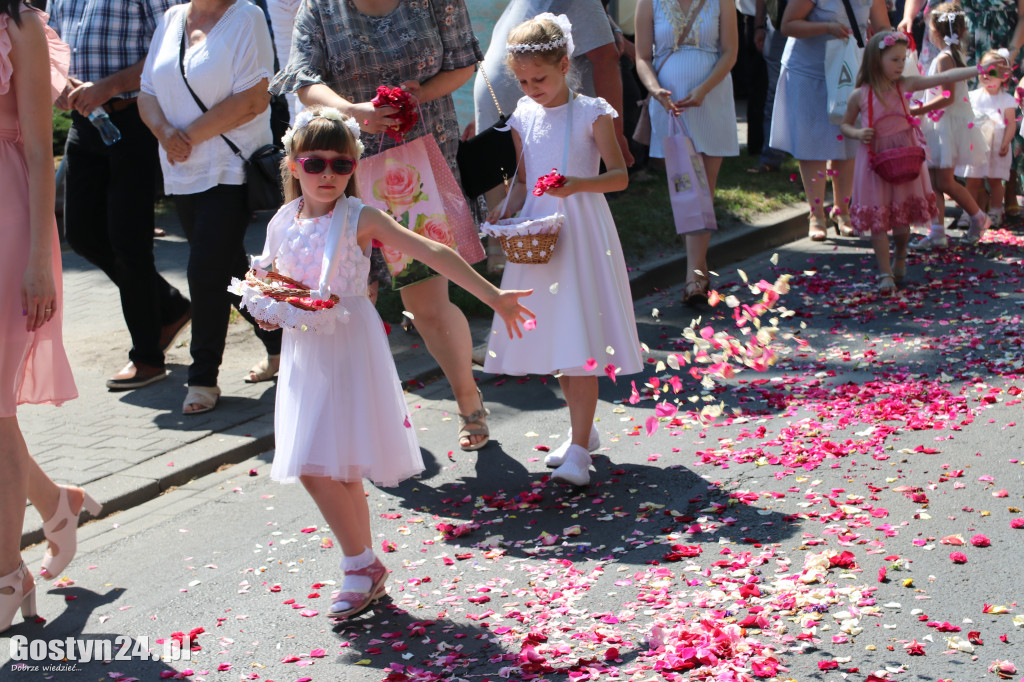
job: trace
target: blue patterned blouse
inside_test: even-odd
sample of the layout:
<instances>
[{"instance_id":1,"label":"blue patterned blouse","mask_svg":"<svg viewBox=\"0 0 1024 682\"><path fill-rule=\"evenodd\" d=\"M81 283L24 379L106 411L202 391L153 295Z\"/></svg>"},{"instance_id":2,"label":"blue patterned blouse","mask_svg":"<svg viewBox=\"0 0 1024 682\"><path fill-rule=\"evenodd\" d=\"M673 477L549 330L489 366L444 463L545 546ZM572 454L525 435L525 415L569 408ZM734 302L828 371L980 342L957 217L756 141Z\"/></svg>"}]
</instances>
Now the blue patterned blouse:
<instances>
[{"instance_id":1,"label":"blue patterned blouse","mask_svg":"<svg viewBox=\"0 0 1024 682\"><path fill-rule=\"evenodd\" d=\"M463 0L402 0L392 12L382 16L371 16L361 13L350 0L304 0L296 17L291 54L287 65L277 76L270 87L273 93L292 92L309 85L323 83L350 102L361 103L374 98L378 85L396 85L408 80L423 82L442 71L450 71L473 65L483 58ZM457 179L458 171L455 159L460 134L453 99L448 95L420 105L425 126L434 136ZM378 154L383 136L383 150L395 145L387 136L363 132L361 137L368 154ZM424 127L418 124L406 137L411 140L423 135Z\"/></svg>"}]
</instances>

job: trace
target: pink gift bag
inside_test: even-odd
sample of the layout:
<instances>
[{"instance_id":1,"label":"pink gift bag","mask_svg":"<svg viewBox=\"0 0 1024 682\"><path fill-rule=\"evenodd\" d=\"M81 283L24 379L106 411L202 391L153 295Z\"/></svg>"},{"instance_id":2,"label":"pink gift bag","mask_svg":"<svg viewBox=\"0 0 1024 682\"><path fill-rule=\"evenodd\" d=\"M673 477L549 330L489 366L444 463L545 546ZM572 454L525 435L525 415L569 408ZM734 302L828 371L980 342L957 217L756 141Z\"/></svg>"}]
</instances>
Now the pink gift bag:
<instances>
[{"instance_id":1,"label":"pink gift bag","mask_svg":"<svg viewBox=\"0 0 1024 682\"><path fill-rule=\"evenodd\" d=\"M702 157L696 150L685 123L684 115L670 117L670 134L663 138L664 155L670 200L677 234L683 234L700 230L717 230L717 224L709 185Z\"/></svg>"},{"instance_id":2,"label":"pink gift bag","mask_svg":"<svg viewBox=\"0 0 1024 682\"><path fill-rule=\"evenodd\" d=\"M355 172L361 200L366 204L383 210L405 227L434 241L455 249L469 264L481 261L485 255L465 198L433 136L428 134L359 161ZM400 287L409 280L422 279L423 264L415 263L410 257L385 245L382 250L395 286Z\"/></svg>"}]
</instances>

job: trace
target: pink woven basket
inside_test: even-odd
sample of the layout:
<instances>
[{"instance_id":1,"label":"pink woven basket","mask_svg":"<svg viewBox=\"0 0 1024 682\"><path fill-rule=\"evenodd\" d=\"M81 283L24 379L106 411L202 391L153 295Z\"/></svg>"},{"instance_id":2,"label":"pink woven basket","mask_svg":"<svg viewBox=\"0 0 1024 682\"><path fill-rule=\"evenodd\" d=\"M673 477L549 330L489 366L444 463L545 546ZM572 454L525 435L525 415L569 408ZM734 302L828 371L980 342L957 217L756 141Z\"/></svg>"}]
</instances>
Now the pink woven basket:
<instances>
[{"instance_id":1,"label":"pink woven basket","mask_svg":"<svg viewBox=\"0 0 1024 682\"><path fill-rule=\"evenodd\" d=\"M879 152L874 152L875 140L873 140L869 153L869 167L884 180L893 185L901 185L912 181L918 178L926 158L926 152L922 146L906 146L893 148ZM868 91L868 128L874 128L876 122L874 118L873 105L873 91L869 86ZM905 99L897 82L897 93L903 106L904 114L907 120L911 120ZM889 114L880 118L895 115ZM911 123L915 128L917 124Z\"/></svg>"},{"instance_id":2,"label":"pink woven basket","mask_svg":"<svg viewBox=\"0 0 1024 682\"><path fill-rule=\"evenodd\" d=\"M873 154L870 158L870 168L884 180L893 185L900 185L918 179L926 157L924 149L920 147L898 147Z\"/></svg>"}]
</instances>

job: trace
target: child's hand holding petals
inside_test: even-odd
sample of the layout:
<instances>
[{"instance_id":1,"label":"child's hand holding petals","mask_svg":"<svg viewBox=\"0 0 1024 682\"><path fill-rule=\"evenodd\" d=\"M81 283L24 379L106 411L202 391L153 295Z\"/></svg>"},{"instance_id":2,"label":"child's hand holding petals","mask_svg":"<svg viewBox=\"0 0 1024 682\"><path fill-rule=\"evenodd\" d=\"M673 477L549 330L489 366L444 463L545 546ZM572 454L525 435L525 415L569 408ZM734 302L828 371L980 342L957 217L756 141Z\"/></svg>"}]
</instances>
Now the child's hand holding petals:
<instances>
[{"instance_id":1,"label":"child's hand holding petals","mask_svg":"<svg viewBox=\"0 0 1024 682\"><path fill-rule=\"evenodd\" d=\"M579 186L578 179L570 176L564 178L564 182L558 186L552 187L546 190L546 193L557 198L565 198L579 191Z\"/></svg>"}]
</instances>

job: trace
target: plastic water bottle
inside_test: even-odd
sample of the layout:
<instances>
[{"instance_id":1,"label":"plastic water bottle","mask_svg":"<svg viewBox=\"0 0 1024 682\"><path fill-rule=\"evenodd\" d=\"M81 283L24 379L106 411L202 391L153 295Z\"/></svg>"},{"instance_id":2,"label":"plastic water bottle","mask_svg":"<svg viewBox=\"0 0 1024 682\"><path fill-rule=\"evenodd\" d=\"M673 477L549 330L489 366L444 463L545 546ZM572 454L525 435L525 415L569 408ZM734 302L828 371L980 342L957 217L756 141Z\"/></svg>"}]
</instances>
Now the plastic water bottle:
<instances>
[{"instance_id":1,"label":"plastic water bottle","mask_svg":"<svg viewBox=\"0 0 1024 682\"><path fill-rule=\"evenodd\" d=\"M121 133L114 123L113 123L106 112L101 105L95 109L89 114L88 119L97 129L104 143L108 146L115 144L121 139Z\"/></svg>"}]
</instances>

